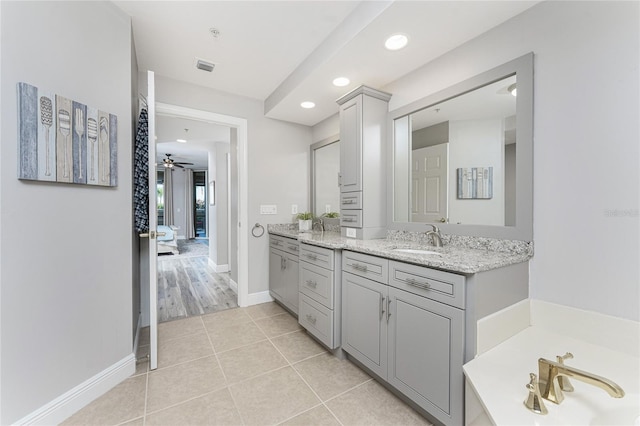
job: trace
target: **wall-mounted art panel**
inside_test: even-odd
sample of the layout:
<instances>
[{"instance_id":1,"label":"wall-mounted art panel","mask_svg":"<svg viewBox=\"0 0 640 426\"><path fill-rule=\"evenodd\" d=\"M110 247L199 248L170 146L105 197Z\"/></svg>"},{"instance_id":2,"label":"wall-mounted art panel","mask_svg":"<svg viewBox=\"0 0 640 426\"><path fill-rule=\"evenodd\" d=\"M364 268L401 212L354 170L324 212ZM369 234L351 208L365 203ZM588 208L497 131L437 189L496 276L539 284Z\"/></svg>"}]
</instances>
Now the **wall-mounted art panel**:
<instances>
[{"instance_id":1,"label":"wall-mounted art panel","mask_svg":"<svg viewBox=\"0 0 640 426\"><path fill-rule=\"evenodd\" d=\"M108 186L117 186L117 116L24 83L18 83L19 169L17 178L22 179Z\"/></svg>"},{"instance_id":2,"label":"wall-mounted art panel","mask_svg":"<svg viewBox=\"0 0 640 426\"><path fill-rule=\"evenodd\" d=\"M457 168L457 199L491 199L493 196L493 167L477 167L473 168Z\"/></svg>"}]
</instances>

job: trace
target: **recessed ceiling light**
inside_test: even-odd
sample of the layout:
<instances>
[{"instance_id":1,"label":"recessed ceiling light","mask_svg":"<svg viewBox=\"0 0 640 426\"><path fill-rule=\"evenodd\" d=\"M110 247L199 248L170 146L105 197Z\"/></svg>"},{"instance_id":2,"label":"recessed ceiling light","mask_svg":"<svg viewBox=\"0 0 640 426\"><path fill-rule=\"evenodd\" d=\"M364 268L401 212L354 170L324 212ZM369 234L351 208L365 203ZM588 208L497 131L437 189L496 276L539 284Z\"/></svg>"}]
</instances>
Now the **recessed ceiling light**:
<instances>
[{"instance_id":1,"label":"recessed ceiling light","mask_svg":"<svg viewBox=\"0 0 640 426\"><path fill-rule=\"evenodd\" d=\"M188 141L184 139L176 139L176 142L182 143L186 143Z\"/></svg>"},{"instance_id":2,"label":"recessed ceiling light","mask_svg":"<svg viewBox=\"0 0 640 426\"><path fill-rule=\"evenodd\" d=\"M394 34L386 39L385 43L385 47L389 50L398 50L403 48L407 45L408 41L408 37L403 34Z\"/></svg>"},{"instance_id":3,"label":"recessed ceiling light","mask_svg":"<svg viewBox=\"0 0 640 426\"><path fill-rule=\"evenodd\" d=\"M333 85L340 87L347 86L350 82L350 80L348 78L344 77L338 77L333 80Z\"/></svg>"},{"instance_id":4,"label":"recessed ceiling light","mask_svg":"<svg viewBox=\"0 0 640 426\"><path fill-rule=\"evenodd\" d=\"M300 104L301 107L306 109L310 109L315 107L315 103L314 102L306 101Z\"/></svg>"}]
</instances>

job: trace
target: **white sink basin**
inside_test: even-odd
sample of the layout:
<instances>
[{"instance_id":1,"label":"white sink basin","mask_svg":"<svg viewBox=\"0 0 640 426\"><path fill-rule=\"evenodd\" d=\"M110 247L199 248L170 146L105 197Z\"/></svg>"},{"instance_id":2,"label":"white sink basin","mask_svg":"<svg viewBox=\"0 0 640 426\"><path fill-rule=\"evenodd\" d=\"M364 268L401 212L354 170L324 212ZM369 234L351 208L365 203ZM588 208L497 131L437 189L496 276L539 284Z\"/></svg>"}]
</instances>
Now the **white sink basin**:
<instances>
[{"instance_id":1,"label":"white sink basin","mask_svg":"<svg viewBox=\"0 0 640 426\"><path fill-rule=\"evenodd\" d=\"M434 251L428 250L418 249L400 248L396 248L391 251L403 253L414 254L427 255L442 256L442 254Z\"/></svg>"}]
</instances>

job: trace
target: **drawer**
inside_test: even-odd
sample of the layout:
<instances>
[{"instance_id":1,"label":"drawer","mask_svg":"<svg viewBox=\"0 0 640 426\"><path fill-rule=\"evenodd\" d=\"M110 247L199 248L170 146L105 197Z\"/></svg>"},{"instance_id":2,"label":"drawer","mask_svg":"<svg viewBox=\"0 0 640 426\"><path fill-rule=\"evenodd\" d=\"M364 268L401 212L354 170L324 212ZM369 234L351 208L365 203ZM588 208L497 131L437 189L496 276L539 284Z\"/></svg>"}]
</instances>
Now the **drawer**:
<instances>
[{"instance_id":1,"label":"drawer","mask_svg":"<svg viewBox=\"0 0 640 426\"><path fill-rule=\"evenodd\" d=\"M362 209L362 191L356 192L347 192L341 194L340 205L341 209L351 210L358 209Z\"/></svg>"},{"instance_id":2,"label":"drawer","mask_svg":"<svg viewBox=\"0 0 640 426\"><path fill-rule=\"evenodd\" d=\"M334 309L334 286L333 271L303 262L299 263L300 270L299 291L303 293L310 298L320 303L330 309Z\"/></svg>"},{"instance_id":3,"label":"drawer","mask_svg":"<svg viewBox=\"0 0 640 426\"><path fill-rule=\"evenodd\" d=\"M419 266L394 261L390 261L389 268L389 285L448 305L463 309L465 308L465 276L431 269Z\"/></svg>"},{"instance_id":4,"label":"drawer","mask_svg":"<svg viewBox=\"0 0 640 426\"><path fill-rule=\"evenodd\" d=\"M280 236L270 235L270 247L279 249L291 254L297 255L299 251L299 242L294 239Z\"/></svg>"},{"instance_id":5,"label":"drawer","mask_svg":"<svg viewBox=\"0 0 640 426\"><path fill-rule=\"evenodd\" d=\"M343 265L343 271L367 278L384 284L388 284L388 270L389 260L364 254L347 251L343 251L343 257L342 261Z\"/></svg>"},{"instance_id":6,"label":"drawer","mask_svg":"<svg viewBox=\"0 0 640 426\"><path fill-rule=\"evenodd\" d=\"M362 210L347 210L341 209L340 225L345 227L360 228L362 227Z\"/></svg>"},{"instance_id":7,"label":"drawer","mask_svg":"<svg viewBox=\"0 0 640 426\"><path fill-rule=\"evenodd\" d=\"M306 330L331 349L335 349L334 340L334 322L333 311L309 298L303 294L300 294L298 319L301 326L303 326Z\"/></svg>"},{"instance_id":8,"label":"drawer","mask_svg":"<svg viewBox=\"0 0 640 426\"><path fill-rule=\"evenodd\" d=\"M301 244L300 249L300 259L311 264L325 268L330 270L334 270L334 250L307 244Z\"/></svg>"}]
</instances>

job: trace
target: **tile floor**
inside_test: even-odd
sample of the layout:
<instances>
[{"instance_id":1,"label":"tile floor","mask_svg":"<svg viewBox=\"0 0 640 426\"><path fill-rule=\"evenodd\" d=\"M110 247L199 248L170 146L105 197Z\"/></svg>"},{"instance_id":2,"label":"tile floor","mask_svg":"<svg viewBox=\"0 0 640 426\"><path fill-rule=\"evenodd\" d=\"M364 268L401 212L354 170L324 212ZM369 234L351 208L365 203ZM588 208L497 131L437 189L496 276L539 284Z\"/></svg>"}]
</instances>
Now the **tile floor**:
<instances>
[{"instance_id":1,"label":"tile floor","mask_svg":"<svg viewBox=\"0 0 640 426\"><path fill-rule=\"evenodd\" d=\"M64 425L348 425L429 425L426 420L380 385L368 375L347 360L341 360L328 353L299 327L297 320L274 302L231 310L159 324L159 365L157 370L149 372L147 360L139 362L135 374L65 421ZM148 352L148 337L143 336L138 354L143 360Z\"/></svg>"}]
</instances>

